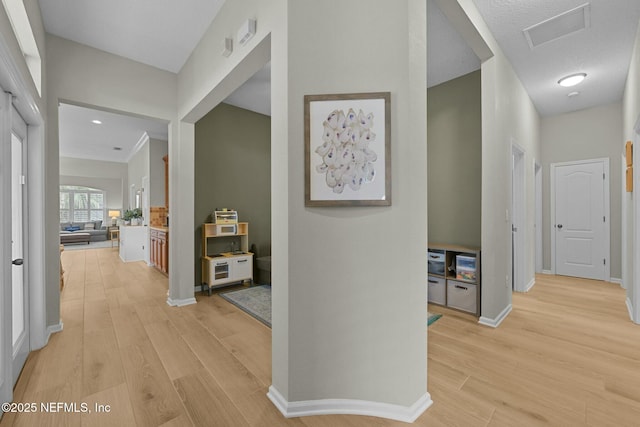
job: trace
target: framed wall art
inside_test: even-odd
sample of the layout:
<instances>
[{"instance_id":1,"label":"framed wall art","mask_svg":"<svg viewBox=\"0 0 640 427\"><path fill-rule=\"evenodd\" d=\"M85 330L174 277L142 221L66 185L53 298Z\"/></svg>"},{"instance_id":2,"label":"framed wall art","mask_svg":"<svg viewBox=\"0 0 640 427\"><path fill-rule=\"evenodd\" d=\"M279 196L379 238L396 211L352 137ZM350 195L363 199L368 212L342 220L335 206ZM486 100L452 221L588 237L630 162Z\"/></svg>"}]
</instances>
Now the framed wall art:
<instances>
[{"instance_id":1,"label":"framed wall art","mask_svg":"<svg viewBox=\"0 0 640 427\"><path fill-rule=\"evenodd\" d=\"M315 207L322 206L391 206L390 92L373 93L316 95L305 95L304 100L305 124L305 206Z\"/></svg>"}]
</instances>

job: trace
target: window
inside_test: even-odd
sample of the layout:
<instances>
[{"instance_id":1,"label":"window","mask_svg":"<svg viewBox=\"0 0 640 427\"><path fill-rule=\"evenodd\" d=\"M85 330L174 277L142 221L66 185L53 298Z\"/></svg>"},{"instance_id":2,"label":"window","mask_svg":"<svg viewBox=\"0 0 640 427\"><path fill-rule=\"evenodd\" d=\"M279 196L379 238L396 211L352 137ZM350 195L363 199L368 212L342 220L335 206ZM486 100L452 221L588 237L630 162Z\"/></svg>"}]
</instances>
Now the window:
<instances>
[{"instance_id":1,"label":"window","mask_svg":"<svg viewBox=\"0 0 640 427\"><path fill-rule=\"evenodd\" d=\"M60 223L71 222L75 223L102 220L106 217L105 210L105 192L101 190L87 187L63 185L60 186Z\"/></svg>"}]
</instances>

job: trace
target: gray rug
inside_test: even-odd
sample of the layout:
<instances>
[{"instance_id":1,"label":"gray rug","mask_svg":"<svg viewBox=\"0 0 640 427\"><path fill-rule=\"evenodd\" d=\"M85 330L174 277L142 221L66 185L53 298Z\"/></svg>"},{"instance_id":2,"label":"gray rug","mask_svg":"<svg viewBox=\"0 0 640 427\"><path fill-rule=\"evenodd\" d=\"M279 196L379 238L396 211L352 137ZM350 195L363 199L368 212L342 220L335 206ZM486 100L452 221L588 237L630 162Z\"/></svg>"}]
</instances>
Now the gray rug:
<instances>
[{"instance_id":1,"label":"gray rug","mask_svg":"<svg viewBox=\"0 0 640 427\"><path fill-rule=\"evenodd\" d=\"M271 327L271 285L262 285L239 290L220 293L219 295L223 298L257 319L269 327Z\"/></svg>"}]
</instances>

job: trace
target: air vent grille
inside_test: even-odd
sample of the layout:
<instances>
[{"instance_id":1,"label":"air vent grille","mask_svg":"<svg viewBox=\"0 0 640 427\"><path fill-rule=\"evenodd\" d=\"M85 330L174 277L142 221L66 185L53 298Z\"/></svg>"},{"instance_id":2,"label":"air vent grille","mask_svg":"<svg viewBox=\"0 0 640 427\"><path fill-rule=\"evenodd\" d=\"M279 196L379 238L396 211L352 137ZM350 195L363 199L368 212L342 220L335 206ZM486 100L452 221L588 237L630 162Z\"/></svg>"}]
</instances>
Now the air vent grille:
<instances>
[{"instance_id":1,"label":"air vent grille","mask_svg":"<svg viewBox=\"0 0 640 427\"><path fill-rule=\"evenodd\" d=\"M590 26L590 4L586 3L576 8L575 8L527 28L523 30L524 34L531 49L552 41L583 30Z\"/></svg>"}]
</instances>

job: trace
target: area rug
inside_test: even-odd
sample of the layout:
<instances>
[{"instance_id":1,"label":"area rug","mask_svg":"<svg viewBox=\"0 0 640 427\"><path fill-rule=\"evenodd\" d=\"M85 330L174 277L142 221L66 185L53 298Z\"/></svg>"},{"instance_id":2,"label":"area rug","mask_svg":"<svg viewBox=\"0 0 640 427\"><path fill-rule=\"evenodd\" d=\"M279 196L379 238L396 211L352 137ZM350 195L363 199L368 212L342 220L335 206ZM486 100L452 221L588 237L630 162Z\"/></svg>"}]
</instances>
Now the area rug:
<instances>
[{"instance_id":1,"label":"area rug","mask_svg":"<svg viewBox=\"0 0 640 427\"><path fill-rule=\"evenodd\" d=\"M428 311L428 326L429 326L439 319L441 316L442 318L442 314L437 314L429 313Z\"/></svg>"},{"instance_id":2,"label":"area rug","mask_svg":"<svg viewBox=\"0 0 640 427\"><path fill-rule=\"evenodd\" d=\"M223 298L257 319L269 327L271 327L271 285L261 285L239 290L220 293L219 295Z\"/></svg>"}]
</instances>

